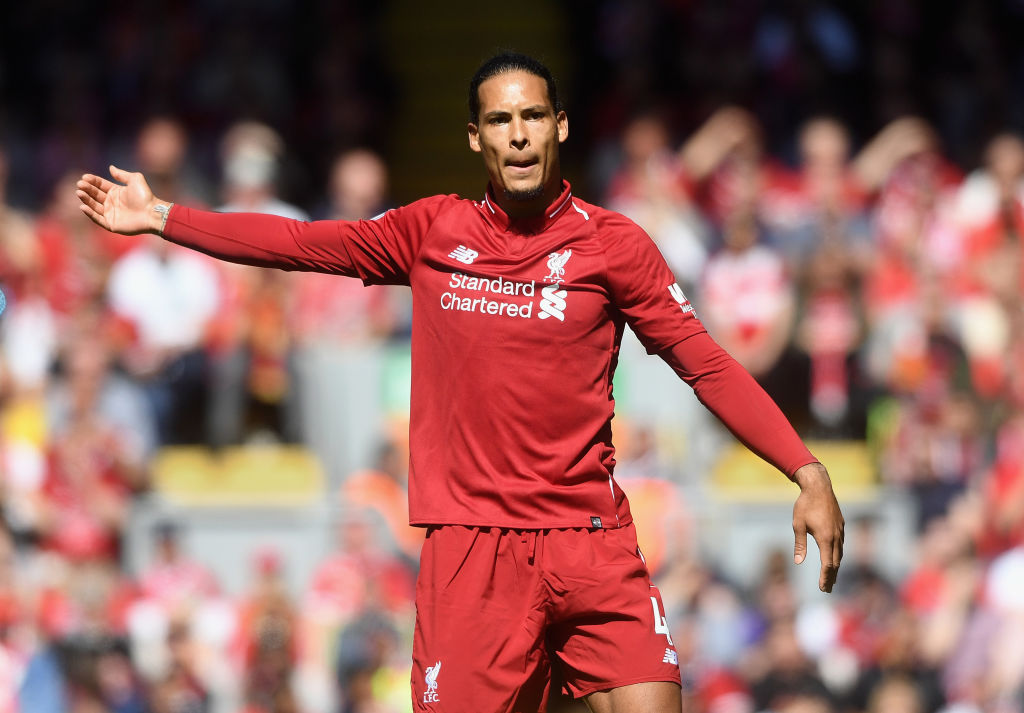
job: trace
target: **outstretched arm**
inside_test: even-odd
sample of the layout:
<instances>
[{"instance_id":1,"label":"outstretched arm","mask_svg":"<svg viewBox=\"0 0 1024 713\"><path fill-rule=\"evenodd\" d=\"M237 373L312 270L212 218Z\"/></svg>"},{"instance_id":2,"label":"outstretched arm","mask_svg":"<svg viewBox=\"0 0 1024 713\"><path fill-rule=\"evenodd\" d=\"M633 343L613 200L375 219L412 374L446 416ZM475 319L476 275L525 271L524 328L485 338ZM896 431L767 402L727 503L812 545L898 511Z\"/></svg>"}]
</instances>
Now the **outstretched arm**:
<instances>
[{"instance_id":1,"label":"outstretched arm","mask_svg":"<svg viewBox=\"0 0 1024 713\"><path fill-rule=\"evenodd\" d=\"M171 204L155 197L142 173L132 173L111 165L109 169L112 177L122 183L116 183L92 174L86 174L78 181L76 193L81 202L81 210L95 223L109 231L127 235L150 233L159 234L166 220Z\"/></svg>"},{"instance_id":2,"label":"outstretched arm","mask_svg":"<svg viewBox=\"0 0 1024 713\"><path fill-rule=\"evenodd\" d=\"M226 261L289 270L313 271L358 277L366 284L408 284L408 275L423 237L441 209L452 201L452 196L435 196L389 211L376 219L357 221L303 221L256 213L219 213L175 206L154 196L142 174L129 172L110 166L112 181L90 174L84 175L77 185L77 195L84 213L97 224L110 231L125 234L156 233L170 241Z\"/></svg>"},{"instance_id":3,"label":"outstretched arm","mask_svg":"<svg viewBox=\"0 0 1024 713\"><path fill-rule=\"evenodd\" d=\"M218 213L175 206L154 196L143 175L110 166L111 175L117 182L86 173L78 183L76 193L87 216L104 229L127 235L155 233L172 242L203 252L219 259L243 264L292 270L320 271L346 275L357 274L341 235L342 223L338 221L309 222L256 213ZM355 231L355 223L350 223L350 233Z\"/></svg>"}]
</instances>

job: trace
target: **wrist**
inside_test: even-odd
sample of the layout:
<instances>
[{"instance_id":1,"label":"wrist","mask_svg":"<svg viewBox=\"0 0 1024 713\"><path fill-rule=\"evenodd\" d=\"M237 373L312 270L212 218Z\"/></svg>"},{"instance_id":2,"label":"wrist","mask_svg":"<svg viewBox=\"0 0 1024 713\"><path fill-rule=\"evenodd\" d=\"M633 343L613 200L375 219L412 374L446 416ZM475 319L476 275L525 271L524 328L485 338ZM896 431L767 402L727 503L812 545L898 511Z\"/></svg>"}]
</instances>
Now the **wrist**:
<instances>
[{"instance_id":1,"label":"wrist","mask_svg":"<svg viewBox=\"0 0 1024 713\"><path fill-rule=\"evenodd\" d=\"M827 471L823 465L819 462L812 462L802 466L795 471L791 479L802 489L811 488L818 486L826 486L831 488L831 481Z\"/></svg>"},{"instance_id":2,"label":"wrist","mask_svg":"<svg viewBox=\"0 0 1024 713\"><path fill-rule=\"evenodd\" d=\"M150 205L149 216L150 214L150 232L162 236L165 228L170 211L174 204L154 197Z\"/></svg>"}]
</instances>

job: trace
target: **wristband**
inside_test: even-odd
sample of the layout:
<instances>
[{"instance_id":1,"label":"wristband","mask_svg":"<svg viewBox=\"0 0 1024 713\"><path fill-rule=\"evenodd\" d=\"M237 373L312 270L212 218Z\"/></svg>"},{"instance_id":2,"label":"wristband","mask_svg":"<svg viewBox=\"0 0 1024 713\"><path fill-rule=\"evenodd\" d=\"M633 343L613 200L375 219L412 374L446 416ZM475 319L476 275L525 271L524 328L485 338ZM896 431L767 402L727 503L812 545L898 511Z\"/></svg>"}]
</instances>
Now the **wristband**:
<instances>
[{"instance_id":1,"label":"wristband","mask_svg":"<svg viewBox=\"0 0 1024 713\"><path fill-rule=\"evenodd\" d=\"M159 230L159 235L162 237L168 218L170 210L174 203L169 204L158 204L152 209L161 214L161 222Z\"/></svg>"}]
</instances>

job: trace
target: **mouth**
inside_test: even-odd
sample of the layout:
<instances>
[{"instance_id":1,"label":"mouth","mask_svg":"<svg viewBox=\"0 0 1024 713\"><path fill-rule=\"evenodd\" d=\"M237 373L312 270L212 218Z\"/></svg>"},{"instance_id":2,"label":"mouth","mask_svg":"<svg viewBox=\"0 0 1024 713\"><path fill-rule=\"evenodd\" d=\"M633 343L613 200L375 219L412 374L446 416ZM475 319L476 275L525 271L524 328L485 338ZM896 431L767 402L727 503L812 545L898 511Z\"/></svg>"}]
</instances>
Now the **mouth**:
<instances>
[{"instance_id":1,"label":"mouth","mask_svg":"<svg viewBox=\"0 0 1024 713\"><path fill-rule=\"evenodd\" d=\"M506 166L516 172L527 172L538 163L537 158L531 158L522 160L506 162Z\"/></svg>"}]
</instances>

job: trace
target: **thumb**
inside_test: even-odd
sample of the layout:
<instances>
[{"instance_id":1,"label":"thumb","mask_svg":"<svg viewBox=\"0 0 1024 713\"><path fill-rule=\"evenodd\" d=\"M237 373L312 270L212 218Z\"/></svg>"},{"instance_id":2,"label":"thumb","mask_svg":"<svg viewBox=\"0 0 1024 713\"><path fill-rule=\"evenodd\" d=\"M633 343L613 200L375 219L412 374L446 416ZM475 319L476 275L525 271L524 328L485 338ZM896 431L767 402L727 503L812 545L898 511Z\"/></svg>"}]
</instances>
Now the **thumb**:
<instances>
[{"instance_id":1,"label":"thumb","mask_svg":"<svg viewBox=\"0 0 1024 713\"><path fill-rule=\"evenodd\" d=\"M794 523L793 527L795 536L794 559L795 564L799 565L803 562L806 556L807 548L807 530L806 525L802 520Z\"/></svg>"},{"instance_id":2,"label":"thumb","mask_svg":"<svg viewBox=\"0 0 1024 713\"><path fill-rule=\"evenodd\" d=\"M110 164L109 169L111 176L121 183L127 183L131 175L130 172L124 170L112 164Z\"/></svg>"}]
</instances>

